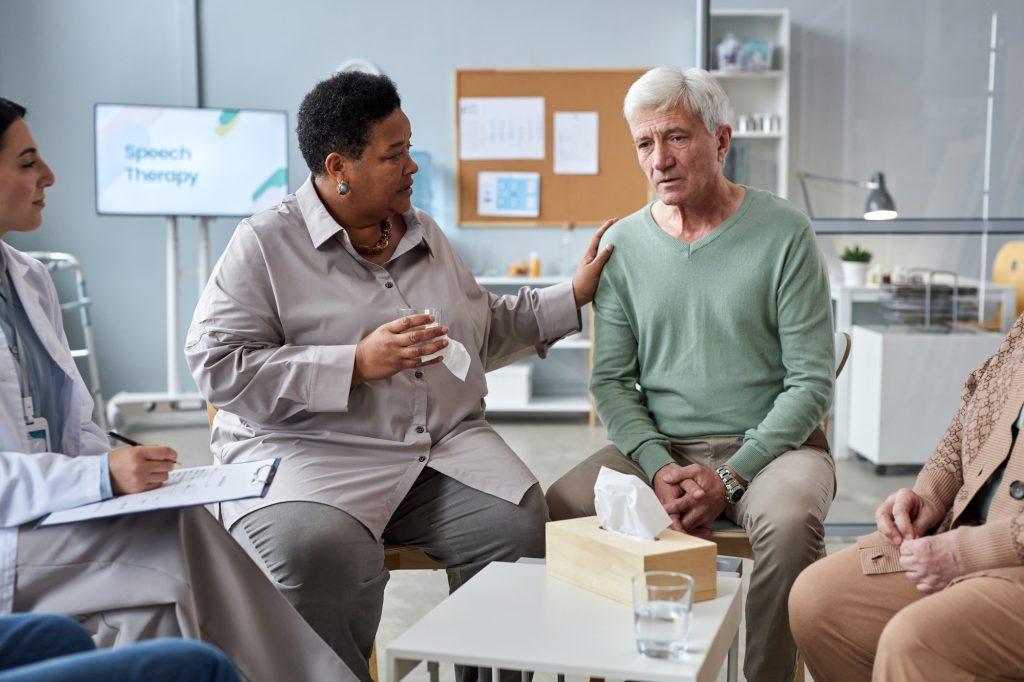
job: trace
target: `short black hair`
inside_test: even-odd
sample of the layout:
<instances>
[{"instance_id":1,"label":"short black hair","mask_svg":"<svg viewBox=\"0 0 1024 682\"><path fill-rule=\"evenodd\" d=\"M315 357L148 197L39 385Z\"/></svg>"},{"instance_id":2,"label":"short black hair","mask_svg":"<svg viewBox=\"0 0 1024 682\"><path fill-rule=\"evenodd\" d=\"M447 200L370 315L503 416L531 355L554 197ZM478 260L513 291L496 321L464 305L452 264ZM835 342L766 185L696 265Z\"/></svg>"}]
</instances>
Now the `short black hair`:
<instances>
[{"instance_id":1,"label":"short black hair","mask_svg":"<svg viewBox=\"0 0 1024 682\"><path fill-rule=\"evenodd\" d=\"M1 97L0 98L0 147L2 147L2 137L13 122L24 117L27 112L26 108L16 103Z\"/></svg>"},{"instance_id":2,"label":"short black hair","mask_svg":"<svg viewBox=\"0 0 1024 682\"><path fill-rule=\"evenodd\" d=\"M300 150L313 175L321 175L324 171L324 161L330 153L336 152L354 159L360 159L369 141L371 125L389 116L402 104L395 84L387 76L356 72L341 72L319 83L303 98L298 112L297 131Z\"/></svg>"}]
</instances>

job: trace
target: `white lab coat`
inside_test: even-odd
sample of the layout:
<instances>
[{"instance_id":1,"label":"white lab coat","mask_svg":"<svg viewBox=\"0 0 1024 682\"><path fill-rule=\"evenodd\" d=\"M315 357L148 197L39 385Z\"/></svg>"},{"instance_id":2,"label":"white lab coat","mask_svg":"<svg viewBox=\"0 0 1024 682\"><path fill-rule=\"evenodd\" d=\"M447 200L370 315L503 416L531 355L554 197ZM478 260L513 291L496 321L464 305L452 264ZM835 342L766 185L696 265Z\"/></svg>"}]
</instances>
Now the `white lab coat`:
<instances>
[{"instance_id":1,"label":"white lab coat","mask_svg":"<svg viewBox=\"0 0 1024 682\"><path fill-rule=\"evenodd\" d=\"M63 453L31 454L23 421L16 359L10 351L8 341L0 328L0 615L11 612L14 595L18 525L38 518L51 512L101 500L101 455L111 449L103 433L92 421L93 400L74 363L64 331L59 301L51 277L43 265L0 240L14 285L28 318L53 362L63 371L63 382L51 388L61 394L66 417L62 441Z\"/></svg>"}]
</instances>

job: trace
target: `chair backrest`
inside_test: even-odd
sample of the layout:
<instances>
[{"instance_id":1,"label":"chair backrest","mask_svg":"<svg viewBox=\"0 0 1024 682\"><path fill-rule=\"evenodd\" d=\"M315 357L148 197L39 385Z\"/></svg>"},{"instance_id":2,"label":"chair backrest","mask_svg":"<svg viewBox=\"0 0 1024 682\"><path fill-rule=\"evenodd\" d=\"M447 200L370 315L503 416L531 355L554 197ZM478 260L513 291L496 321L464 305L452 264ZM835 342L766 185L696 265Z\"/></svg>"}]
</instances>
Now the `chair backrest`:
<instances>
[{"instance_id":1,"label":"chair backrest","mask_svg":"<svg viewBox=\"0 0 1024 682\"><path fill-rule=\"evenodd\" d=\"M852 347L852 340L849 334L845 332L839 332L835 334L835 378L839 377L844 369L849 357Z\"/></svg>"},{"instance_id":2,"label":"chair backrest","mask_svg":"<svg viewBox=\"0 0 1024 682\"><path fill-rule=\"evenodd\" d=\"M1013 286L1016 290L1016 312L1019 316L1024 310L1024 241L1010 241L999 249L994 260L992 271L992 280L997 284Z\"/></svg>"}]
</instances>

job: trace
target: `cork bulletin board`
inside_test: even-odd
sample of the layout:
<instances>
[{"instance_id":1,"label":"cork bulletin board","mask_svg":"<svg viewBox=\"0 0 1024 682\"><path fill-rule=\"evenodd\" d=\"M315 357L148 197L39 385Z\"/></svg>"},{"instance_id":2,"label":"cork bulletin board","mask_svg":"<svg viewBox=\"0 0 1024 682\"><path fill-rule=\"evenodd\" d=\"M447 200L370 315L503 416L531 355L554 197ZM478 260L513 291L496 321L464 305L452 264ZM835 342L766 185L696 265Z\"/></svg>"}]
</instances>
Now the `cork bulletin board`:
<instances>
[{"instance_id":1,"label":"cork bulletin board","mask_svg":"<svg viewBox=\"0 0 1024 682\"><path fill-rule=\"evenodd\" d=\"M597 225L611 217L623 217L635 211L649 201L649 186L638 164L627 124L622 114L622 101L630 85L644 73L644 69L568 70L494 70L460 70L456 71L455 96L458 224L463 227L563 227L567 225ZM459 153L459 100L463 97L544 97L545 159L463 160ZM487 171L524 171L540 173L539 217L524 219L478 215L478 173ZM598 112L598 173L594 175L566 175L554 173L554 113L559 111Z\"/></svg>"}]
</instances>

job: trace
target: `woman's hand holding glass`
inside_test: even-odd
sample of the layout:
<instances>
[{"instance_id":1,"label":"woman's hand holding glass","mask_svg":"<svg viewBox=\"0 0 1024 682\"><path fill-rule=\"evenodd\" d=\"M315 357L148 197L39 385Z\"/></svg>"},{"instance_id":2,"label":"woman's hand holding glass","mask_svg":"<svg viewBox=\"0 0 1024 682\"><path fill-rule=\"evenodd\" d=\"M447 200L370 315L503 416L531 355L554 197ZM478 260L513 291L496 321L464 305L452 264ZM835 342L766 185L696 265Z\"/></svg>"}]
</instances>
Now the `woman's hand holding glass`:
<instances>
[{"instance_id":1,"label":"woman's hand holding glass","mask_svg":"<svg viewBox=\"0 0 1024 682\"><path fill-rule=\"evenodd\" d=\"M173 449L162 446L123 446L110 451L108 458L112 492L116 495L143 492L160 487L167 480L169 472L174 468L178 456Z\"/></svg>"},{"instance_id":2,"label":"woman's hand holding glass","mask_svg":"<svg viewBox=\"0 0 1024 682\"><path fill-rule=\"evenodd\" d=\"M448 338L443 338L448 332L448 328L441 326L427 326L435 321L434 316L425 314L404 317L382 325L357 344L352 382L352 388L368 381L388 378L404 370L428 366L442 362L444 358L438 357L423 363L422 358L440 351L448 345Z\"/></svg>"}]
</instances>

